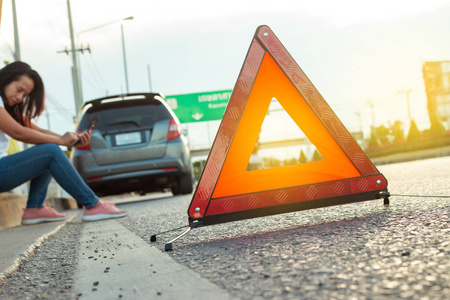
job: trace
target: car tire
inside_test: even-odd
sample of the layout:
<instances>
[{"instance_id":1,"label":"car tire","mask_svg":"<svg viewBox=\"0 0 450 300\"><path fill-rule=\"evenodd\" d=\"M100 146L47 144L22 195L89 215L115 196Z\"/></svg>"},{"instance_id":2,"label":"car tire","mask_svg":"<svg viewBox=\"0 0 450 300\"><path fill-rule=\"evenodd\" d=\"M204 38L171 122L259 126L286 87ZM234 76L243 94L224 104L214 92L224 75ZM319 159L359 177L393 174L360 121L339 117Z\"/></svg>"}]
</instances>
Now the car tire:
<instances>
[{"instance_id":1,"label":"car tire","mask_svg":"<svg viewBox=\"0 0 450 300\"><path fill-rule=\"evenodd\" d=\"M187 173L177 178L174 184L171 188L172 190L172 194L175 196L182 194L189 194L193 192L193 187L192 178L190 173Z\"/></svg>"},{"instance_id":2,"label":"car tire","mask_svg":"<svg viewBox=\"0 0 450 300\"><path fill-rule=\"evenodd\" d=\"M175 184L171 187L171 189L173 196L176 196L181 194L180 191L178 184L177 183Z\"/></svg>"},{"instance_id":3,"label":"car tire","mask_svg":"<svg viewBox=\"0 0 450 300\"><path fill-rule=\"evenodd\" d=\"M191 194L193 191L193 183L191 174L190 172L180 177L179 180L180 190L181 194Z\"/></svg>"}]
</instances>

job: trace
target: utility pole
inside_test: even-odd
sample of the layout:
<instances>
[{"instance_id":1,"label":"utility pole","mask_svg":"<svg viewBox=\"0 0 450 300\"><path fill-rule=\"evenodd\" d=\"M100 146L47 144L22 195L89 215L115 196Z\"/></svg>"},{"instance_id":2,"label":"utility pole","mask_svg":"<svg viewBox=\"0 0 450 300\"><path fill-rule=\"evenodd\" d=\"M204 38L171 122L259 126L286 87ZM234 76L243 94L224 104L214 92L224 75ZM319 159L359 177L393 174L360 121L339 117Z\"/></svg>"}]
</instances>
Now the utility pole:
<instances>
[{"instance_id":1,"label":"utility pole","mask_svg":"<svg viewBox=\"0 0 450 300\"><path fill-rule=\"evenodd\" d=\"M14 53L13 53L15 61L19 61L21 60L20 47L19 36L18 29L17 16L16 9L15 0L12 0L13 23L14 31ZM30 181L27 181L24 185L26 191L29 191L30 187ZM24 151L25 150L29 148L27 143L23 142L21 142L23 146ZM1 0L0 3L0 7L2 3L2 1ZM0 8L0 14L1 12L1 6Z\"/></svg>"},{"instance_id":2,"label":"utility pole","mask_svg":"<svg viewBox=\"0 0 450 300\"><path fill-rule=\"evenodd\" d=\"M375 115L373 102L370 100L368 100L367 104L368 102L368 104L371 108L372 112L373 130L375 130Z\"/></svg>"},{"instance_id":3,"label":"utility pole","mask_svg":"<svg viewBox=\"0 0 450 300\"><path fill-rule=\"evenodd\" d=\"M81 89L79 77L78 64L76 49L75 44L73 28L72 19L71 13L70 0L67 0L68 17L69 21L69 25L71 44L71 50L70 50L72 57L72 73L73 85L75 101L75 117L78 113L78 112L82 105L81 93Z\"/></svg>"},{"instance_id":4,"label":"utility pole","mask_svg":"<svg viewBox=\"0 0 450 300\"><path fill-rule=\"evenodd\" d=\"M129 94L129 88L128 77L127 66L126 57L125 46L124 33L123 28L123 24L121 24L121 33L122 43L123 53L124 69L125 75L126 89L126 93Z\"/></svg>"},{"instance_id":5,"label":"utility pole","mask_svg":"<svg viewBox=\"0 0 450 300\"><path fill-rule=\"evenodd\" d=\"M359 117L359 129L361 133L361 144L362 148L365 148L366 145L364 137L363 126L361 114L361 111L357 110L359 111L355 111L355 115Z\"/></svg>"},{"instance_id":6,"label":"utility pole","mask_svg":"<svg viewBox=\"0 0 450 300\"><path fill-rule=\"evenodd\" d=\"M372 112L372 123L373 121L372 128L372 133L375 138L377 141L378 144L378 137L376 129L375 115L373 102L370 100L368 100L367 103L371 108Z\"/></svg>"},{"instance_id":7,"label":"utility pole","mask_svg":"<svg viewBox=\"0 0 450 300\"><path fill-rule=\"evenodd\" d=\"M150 66L148 63L147 67L147 71L149 84L149 92L152 92L151 76L150 71Z\"/></svg>"},{"instance_id":8,"label":"utility pole","mask_svg":"<svg viewBox=\"0 0 450 300\"><path fill-rule=\"evenodd\" d=\"M19 36L18 31L17 18L16 9L15 0L12 0L12 8L13 16L14 36L14 50L15 48L14 54L14 58L16 61L20 61L21 60L20 47Z\"/></svg>"},{"instance_id":9,"label":"utility pole","mask_svg":"<svg viewBox=\"0 0 450 300\"><path fill-rule=\"evenodd\" d=\"M46 106L45 110L47 122L47 129L50 130L51 130L50 121L50 117L49 112L47 107Z\"/></svg>"},{"instance_id":10,"label":"utility pole","mask_svg":"<svg viewBox=\"0 0 450 300\"><path fill-rule=\"evenodd\" d=\"M398 91L399 95L401 93L405 93L407 102L408 113L409 121L409 122L411 125L412 119L410 107L410 103L409 94L412 90L413 89L409 89L407 90L400 90Z\"/></svg>"},{"instance_id":11,"label":"utility pole","mask_svg":"<svg viewBox=\"0 0 450 300\"><path fill-rule=\"evenodd\" d=\"M359 117L359 128L362 135L363 136L364 136L363 131L362 121L361 112L359 111L355 111L355 115Z\"/></svg>"}]
</instances>

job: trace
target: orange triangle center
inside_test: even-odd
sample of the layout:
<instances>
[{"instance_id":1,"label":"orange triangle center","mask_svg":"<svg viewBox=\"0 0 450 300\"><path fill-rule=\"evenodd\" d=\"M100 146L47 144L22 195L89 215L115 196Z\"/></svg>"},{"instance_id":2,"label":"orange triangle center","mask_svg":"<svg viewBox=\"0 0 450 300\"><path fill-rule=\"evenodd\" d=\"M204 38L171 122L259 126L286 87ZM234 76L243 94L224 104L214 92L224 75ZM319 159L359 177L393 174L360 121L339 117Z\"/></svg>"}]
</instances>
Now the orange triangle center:
<instances>
[{"instance_id":1,"label":"orange triangle center","mask_svg":"<svg viewBox=\"0 0 450 300\"><path fill-rule=\"evenodd\" d=\"M314 145L309 140L285 110L275 97L273 97L270 104L260 131L257 143L255 145L247 167L247 171L272 168L282 166L289 166L301 163L305 163L313 161L322 160L323 158ZM305 153L308 153L309 161L308 159Z\"/></svg>"},{"instance_id":2,"label":"orange triangle center","mask_svg":"<svg viewBox=\"0 0 450 300\"><path fill-rule=\"evenodd\" d=\"M299 93L270 55L266 53L264 57L232 141L213 193L212 198L216 198L253 193L315 183L331 181L362 176L318 117ZM274 96L289 115L322 155L323 159L319 161L296 165L251 171L247 171L247 166L269 106Z\"/></svg>"}]
</instances>

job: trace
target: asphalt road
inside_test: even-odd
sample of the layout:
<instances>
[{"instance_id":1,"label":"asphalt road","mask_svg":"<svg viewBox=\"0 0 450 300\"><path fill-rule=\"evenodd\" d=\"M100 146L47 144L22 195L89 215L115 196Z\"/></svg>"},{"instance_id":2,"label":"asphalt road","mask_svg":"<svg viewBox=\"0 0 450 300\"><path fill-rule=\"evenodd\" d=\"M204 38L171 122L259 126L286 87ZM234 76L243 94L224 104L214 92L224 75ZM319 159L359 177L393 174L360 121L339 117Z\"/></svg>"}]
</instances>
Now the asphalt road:
<instances>
[{"instance_id":1,"label":"asphalt road","mask_svg":"<svg viewBox=\"0 0 450 300\"><path fill-rule=\"evenodd\" d=\"M450 299L450 287L450 157L418 161L380 166L380 170L388 180L390 193L415 196L392 196L390 205L385 207L382 200L376 200L273 216L199 228L173 244L174 252L164 252L164 243L176 236L178 231L161 236L151 246L191 270L236 299ZM84 224L77 220L43 244L40 250L0 287L0 298L11 299L66 299L71 297L77 265L77 247L81 241L80 232ZM172 197L160 194L147 197L133 198L131 203L121 199L120 207L131 210L129 216L117 222L148 244L152 234L188 224L186 211L192 196ZM65 265L57 262L59 257L64 257Z\"/></svg>"}]
</instances>

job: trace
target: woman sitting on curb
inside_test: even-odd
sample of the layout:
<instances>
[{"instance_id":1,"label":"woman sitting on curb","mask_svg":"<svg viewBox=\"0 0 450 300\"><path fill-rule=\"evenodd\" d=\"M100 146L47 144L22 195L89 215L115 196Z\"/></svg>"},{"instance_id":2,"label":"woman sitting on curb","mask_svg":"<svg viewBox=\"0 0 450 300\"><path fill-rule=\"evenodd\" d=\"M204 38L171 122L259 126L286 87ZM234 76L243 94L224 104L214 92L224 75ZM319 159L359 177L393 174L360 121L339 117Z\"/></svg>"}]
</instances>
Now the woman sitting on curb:
<instances>
[{"instance_id":1,"label":"woman sitting on curb","mask_svg":"<svg viewBox=\"0 0 450 300\"><path fill-rule=\"evenodd\" d=\"M40 128L30 121L42 113L44 109L44 87L41 77L28 64L16 61L0 69L0 136L0 192L8 191L30 180L30 188L27 204L22 217L22 224L35 224L50 221L60 221L65 219L66 214L61 214L49 207L44 205L48 186L52 177L80 204L85 208L82 218L85 221L91 221L122 217L126 216L129 212L119 209L113 204L100 200L86 184L58 145L72 147L79 137L77 133L67 132L63 136ZM11 138L27 143L36 145L16 154L6 155ZM80 147L86 146L90 139L90 131L81 135Z\"/></svg>"}]
</instances>

